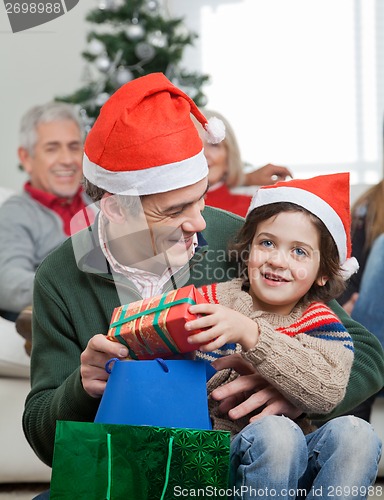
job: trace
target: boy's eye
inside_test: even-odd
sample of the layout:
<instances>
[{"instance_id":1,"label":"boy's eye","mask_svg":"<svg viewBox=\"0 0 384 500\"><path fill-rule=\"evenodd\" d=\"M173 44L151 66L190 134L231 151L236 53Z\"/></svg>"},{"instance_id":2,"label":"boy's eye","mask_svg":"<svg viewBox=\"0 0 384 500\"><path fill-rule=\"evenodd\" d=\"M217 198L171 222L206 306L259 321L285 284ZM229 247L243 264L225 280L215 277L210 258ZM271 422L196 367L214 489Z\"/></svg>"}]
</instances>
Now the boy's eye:
<instances>
[{"instance_id":1,"label":"boy's eye","mask_svg":"<svg viewBox=\"0 0 384 500\"><path fill-rule=\"evenodd\" d=\"M303 249L299 247L294 249L295 254L300 257L303 256L307 256L307 252Z\"/></svg>"},{"instance_id":2,"label":"boy's eye","mask_svg":"<svg viewBox=\"0 0 384 500\"><path fill-rule=\"evenodd\" d=\"M273 246L273 242L270 240L262 240L260 243L260 245L265 247L268 248L272 247Z\"/></svg>"}]
</instances>

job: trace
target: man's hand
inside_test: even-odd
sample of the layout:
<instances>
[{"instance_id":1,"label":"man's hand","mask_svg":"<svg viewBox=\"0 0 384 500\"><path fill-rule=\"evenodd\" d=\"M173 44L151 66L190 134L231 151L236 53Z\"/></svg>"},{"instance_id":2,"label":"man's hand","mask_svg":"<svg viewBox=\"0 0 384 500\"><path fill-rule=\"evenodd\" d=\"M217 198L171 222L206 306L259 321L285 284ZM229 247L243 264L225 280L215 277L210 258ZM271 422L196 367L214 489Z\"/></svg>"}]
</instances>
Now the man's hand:
<instances>
[{"instance_id":1,"label":"man's hand","mask_svg":"<svg viewBox=\"0 0 384 500\"><path fill-rule=\"evenodd\" d=\"M86 348L82 353L80 358L81 362L80 371L82 379L82 383L85 390L90 396L96 398L101 397L104 392L107 381L109 376L105 369L105 365L109 359L114 358L124 359L128 356L128 352L127 348L117 342L113 342L107 339L105 335L99 334L90 339Z\"/></svg>"},{"instance_id":2,"label":"man's hand","mask_svg":"<svg viewBox=\"0 0 384 500\"><path fill-rule=\"evenodd\" d=\"M353 293L349 300L342 305L343 309L351 316L353 310L357 300L358 300L359 295L360 294L356 292L354 293Z\"/></svg>"},{"instance_id":3,"label":"man's hand","mask_svg":"<svg viewBox=\"0 0 384 500\"><path fill-rule=\"evenodd\" d=\"M287 167L274 165L272 164L268 164L266 165L246 174L245 176L244 183L245 186L249 186L258 185L256 186L270 185L280 181L286 180L287 177L292 178L293 176L291 172Z\"/></svg>"},{"instance_id":4,"label":"man's hand","mask_svg":"<svg viewBox=\"0 0 384 500\"><path fill-rule=\"evenodd\" d=\"M284 415L292 419L296 418L303 412L282 396L276 388L272 386L245 360L238 354L233 354L228 356L222 357L214 361L211 365L217 370L231 368L241 375L234 380L214 390L211 394L214 400L221 401L219 409L223 413L227 413L232 420L236 420L250 414L250 423L267 415ZM256 415L251 415L256 411L261 411Z\"/></svg>"}]
</instances>

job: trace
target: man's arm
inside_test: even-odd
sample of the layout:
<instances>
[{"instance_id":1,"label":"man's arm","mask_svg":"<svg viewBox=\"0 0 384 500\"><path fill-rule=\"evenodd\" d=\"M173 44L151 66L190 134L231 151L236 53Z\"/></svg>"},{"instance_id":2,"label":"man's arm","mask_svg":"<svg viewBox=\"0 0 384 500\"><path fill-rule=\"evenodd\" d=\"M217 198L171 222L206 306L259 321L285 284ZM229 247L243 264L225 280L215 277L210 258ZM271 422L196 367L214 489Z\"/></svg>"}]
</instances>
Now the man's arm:
<instances>
[{"instance_id":1,"label":"man's arm","mask_svg":"<svg viewBox=\"0 0 384 500\"><path fill-rule=\"evenodd\" d=\"M347 412L380 390L384 384L384 352L382 347L376 336L371 333L361 325L352 319L334 299L328 304L338 316L348 331L354 341L355 354L346 394L342 402L328 415L312 415L313 418L320 420L329 419Z\"/></svg>"},{"instance_id":2,"label":"man's arm","mask_svg":"<svg viewBox=\"0 0 384 500\"><path fill-rule=\"evenodd\" d=\"M32 300L33 282L35 272L34 257L35 253L32 230L28 223L28 217L24 217L23 209L17 206L17 197L12 197L0 208L0 238L1 242L0 249L0 273L1 277L0 288L0 309L4 311L20 312L22 309L31 304Z\"/></svg>"}]
</instances>

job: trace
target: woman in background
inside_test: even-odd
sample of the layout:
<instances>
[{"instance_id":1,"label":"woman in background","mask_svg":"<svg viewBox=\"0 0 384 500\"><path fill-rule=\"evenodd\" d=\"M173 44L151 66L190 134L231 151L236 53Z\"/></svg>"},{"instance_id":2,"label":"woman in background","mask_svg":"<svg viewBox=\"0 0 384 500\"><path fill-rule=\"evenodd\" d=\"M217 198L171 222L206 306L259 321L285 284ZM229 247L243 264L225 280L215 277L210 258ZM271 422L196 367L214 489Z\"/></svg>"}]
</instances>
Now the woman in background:
<instances>
[{"instance_id":1,"label":"woman in background","mask_svg":"<svg viewBox=\"0 0 384 500\"><path fill-rule=\"evenodd\" d=\"M344 293L339 297L338 301L354 320L358 321L376 336L384 347L384 309L382 304L384 293L384 179L382 181L370 188L357 199L352 208L352 253L357 259L360 265L359 271L351 277ZM372 406L377 395L373 395L349 413L370 421Z\"/></svg>"},{"instance_id":2,"label":"woman in background","mask_svg":"<svg viewBox=\"0 0 384 500\"><path fill-rule=\"evenodd\" d=\"M231 189L241 186L256 186L273 184L280 180L285 180L286 177L292 177L290 170L285 167L269 164L251 172L246 174L244 171L244 166L235 134L231 126L224 116L217 112L204 109L203 112L207 118L216 117L222 120L225 126L226 134L225 138L221 143L215 144L208 143L204 137L204 132L201 126L197 125L202 140L204 145L204 152L207 159L209 170L208 178L209 186L205 201L207 205L226 210L245 217L252 198L252 195L234 193Z\"/></svg>"}]
</instances>

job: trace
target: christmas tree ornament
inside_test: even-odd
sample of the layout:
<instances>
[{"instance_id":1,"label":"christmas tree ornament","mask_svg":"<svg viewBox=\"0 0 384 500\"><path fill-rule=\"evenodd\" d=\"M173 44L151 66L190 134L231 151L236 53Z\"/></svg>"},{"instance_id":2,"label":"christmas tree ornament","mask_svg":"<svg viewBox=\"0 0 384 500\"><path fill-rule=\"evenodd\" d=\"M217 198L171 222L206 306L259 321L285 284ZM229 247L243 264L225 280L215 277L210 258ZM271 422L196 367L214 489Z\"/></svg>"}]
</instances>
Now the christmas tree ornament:
<instances>
[{"instance_id":1,"label":"christmas tree ornament","mask_svg":"<svg viewBox=\"0 0 384 500\"><path fill-rule=\"evenodd\" d=\"M159 8L159 2L156 0L148 0L146 4L146 8L151 12L156 12Z\"/></svg>"},{"instance_id":2,"label":"christmas tree ornament","mask_svg":"<svg viewBox=\"0 0 384 500\"><path fill-rule=\"evenodd\" d=\"M95 59L95 64L98 70L105 73L106 72L109 70L111 63L111 62L107 55L106 54L102 54Z\"/></svg>"},{"instance_id":3,"label":"christmas tree ornament","mask_svg":"<svg viewBox=\"0 0 384 500\"><path fill-rule=\"evenodd\" d=\"M87 48L87 52L94 56L96 56L100 55L105 51L105 47L103 43L98 39L97 38L93 38L89 43Z\"/></svg>"},{"instance_id":4,"label":"christmas tree ornament","mask_svg":"<svg viewBox=\"0 0 384 500\"><path fill-rule=\"evenodd\" d=\"M134 79L134 75L130 69L126 67L122 66L121 66L117 68L115 76L115 80L118 85L121 86L130 81Z\"/></svg>"},{"instance_id":5,"label":"christmas tree ornament","mask_svg":"<svg viewBox=\"0 0 384 500\"><path fill-rule=\"evenodd\" d=\"M132 22L127 25L124 31L128 39L132 41L136 41L142 39L145 35L145 31L143 27L138 21L137 19L132 19Z\"/></svg>"},{"instance_id":6,"label":"christmas tree ornament","mask_svg":"<svg viewBox=\"0 0 384 500\"><path fill-rule=\"evenodd\" d=\"M135 46L134 51L136 56L141 60L149 60L153 58L155 54L155 50L153 46L148 43L144 42L140 42Z\"/></svg>"},{"instance_id":7,"label":"christmas tree ornament","mask_svg":"<svg viewBox=\"0 0 384 500\"><path fill-rule=\"evenodd\" d=\"M185 39L190 36L190 33L187 27L182 23L181 23L175 27L174 31L174 35L179 38Z\"/></svg>"},{"instance_id":8,"label":"christmas tree ornament","mask_svg":"<svg viewBox=\"0 0 384 500\"><path fill-rule=\"evenodd\" d=\"M102 10L106 10L108 6L108 0L100 0L98 6L99 9Z\"/></svg>"},{"instance_id":9,"label":"christmas tree ornament","mask_svg":"<svg viewBox=\"0 0 384 500\"><path fill-rule=\"evenodd\" d=\"M98 106L102 106L109 98L110 96L111 95L106 92L103 92L96 96L95 103Z\"/></svg>"},{"instance_id":10,"label":"christmas tree ornament","mask_svg":"<svg viewBox=\"0 0 384 500\"><path fill-rule=\"evenodd\" d=\"M162 48L166 47L167 43L167 36L160 31L162 30L157 30L154 32L149 34L147 38L148 42L153 46L158 48Z\"/></svg>"},{"instance_id":11,"label":"christmas tree ornament","mask_svg":"<svg viewBox=\"0 0 384 500\"><path fill-rule=\"evenodd\" d=\"M85 15L85 20L93 25L93 29L88 32L84 45L83 56L85 69L80 88L70 95L57 96L57 100L78 104L87 111L92 120L98 116L101 107L95 102L96 97L106 92L112 93L127 82L140 76L155 72L163 73L172 81L177 77L180 83L193 90L191 97L195 99L197 106L201 105L200 99L203 95L202 88L209 79L207 75L189 71L181 66L184 50L193 44L197 34L187 30L183 21L170 15L169 0L95 0L93 8ZM98 102L103 100L103 95Z\"/></svg>"}]
</instances>

